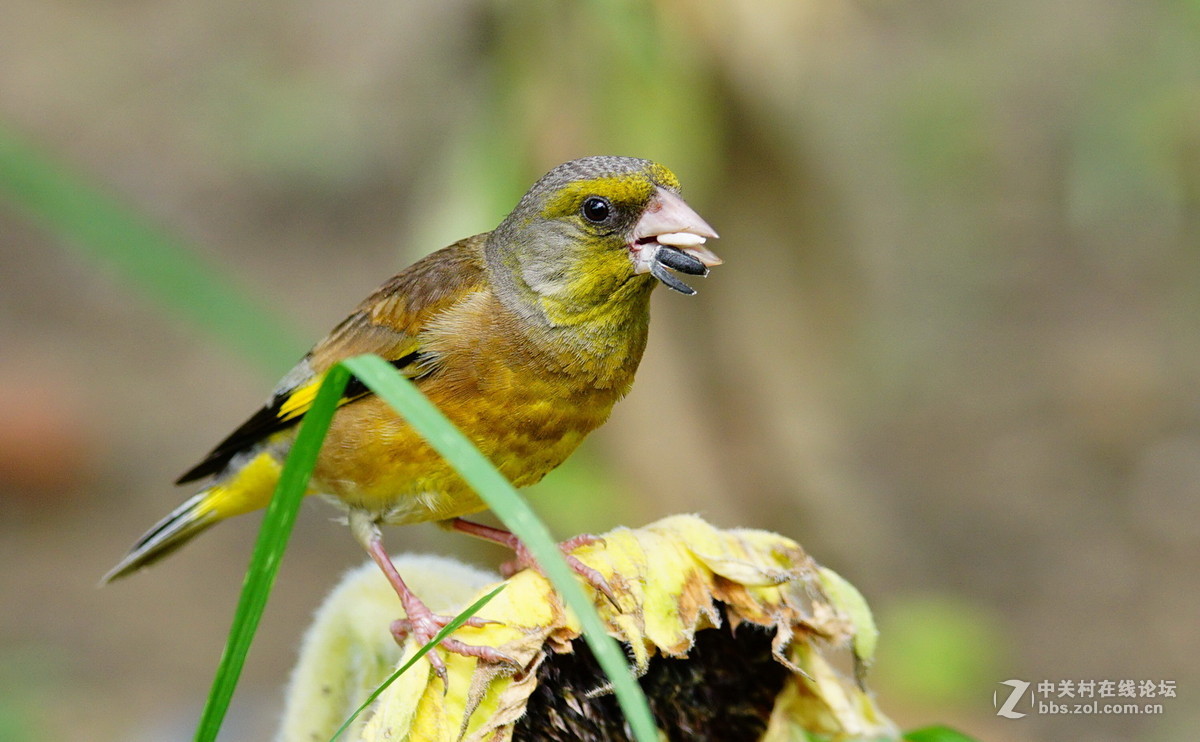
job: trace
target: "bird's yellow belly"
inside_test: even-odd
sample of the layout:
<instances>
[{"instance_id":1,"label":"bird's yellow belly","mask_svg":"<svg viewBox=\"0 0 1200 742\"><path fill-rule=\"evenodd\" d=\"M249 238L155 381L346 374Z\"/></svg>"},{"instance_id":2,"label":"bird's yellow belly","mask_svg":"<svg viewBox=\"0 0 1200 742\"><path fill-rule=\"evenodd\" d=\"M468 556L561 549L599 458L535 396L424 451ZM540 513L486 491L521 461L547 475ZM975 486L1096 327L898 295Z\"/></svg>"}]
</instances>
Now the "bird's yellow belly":
<instances>
[{"instance_id":1,"label":"bird's yellow belly","mask_svg":"<svg viewBox=\"0 0 1200 742\"><path fill-rule=\"evenodd\" d=\"M405 523L452 518L484 510L487 506L434 450L384 402L373 396L343 407L335 417L314 474L316 490L335 496L350 506L378 513L388 522ZM591 430L603 423L620 393L610 389L575 389L564 392L559 382L536 380L532 383L506 385L505 389L480 389L465 399L460 390L426 389L427 394L518 488L535 483L564 460ZM454 394L453 404L441 398Z\"/></svg>"}]
</instances>

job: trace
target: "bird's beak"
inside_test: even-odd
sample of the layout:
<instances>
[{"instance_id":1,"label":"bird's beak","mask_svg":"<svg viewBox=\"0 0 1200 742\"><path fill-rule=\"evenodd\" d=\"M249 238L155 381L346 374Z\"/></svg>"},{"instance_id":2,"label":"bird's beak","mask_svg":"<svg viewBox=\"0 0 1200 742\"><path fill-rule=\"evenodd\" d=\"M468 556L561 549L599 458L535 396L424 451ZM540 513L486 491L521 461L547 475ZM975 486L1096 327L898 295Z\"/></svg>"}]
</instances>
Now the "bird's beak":
<instances>
[{"instance_id":1,"label":"bird's beak","mask_svg":"<svg viewBox=\"0 0 1200 742\"><path fill-rule=\"evenodd\" d=\"M718 239L717 233L677 195L663 188L658 188L642 216L633 229L629 248L635 274L649 273L672 289L688 295L695 294L695 290L669 272L667 267L686 274L706 276L709 267L721 264L722 260L704 245L708 239Z\"/></svg>"}]
</instances>

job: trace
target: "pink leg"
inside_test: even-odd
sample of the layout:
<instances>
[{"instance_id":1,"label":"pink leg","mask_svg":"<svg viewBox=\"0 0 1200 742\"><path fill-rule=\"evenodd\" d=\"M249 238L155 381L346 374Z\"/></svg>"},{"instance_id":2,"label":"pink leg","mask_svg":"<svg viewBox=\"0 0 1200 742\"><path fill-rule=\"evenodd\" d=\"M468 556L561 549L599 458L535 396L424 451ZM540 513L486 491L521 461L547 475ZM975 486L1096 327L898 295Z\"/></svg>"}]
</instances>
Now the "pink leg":
<instances>
[{"instance_id":1,"label":"pink leg","mask_svg":"<svg viewBox=\"0 0 1200 742\"><path fill-rule=\"evenodd\" d=\"M513 550L515 554L514 560L501 566L501 572L507 577L525 568L530 568L544 575L525 545L512 532L459 518L454 518L447 523L454 530L502 545ZM568 552L578 547L604 541L598 537L588 534L581 534L559 544L564 557L570 567L591 586L606 597L614 607L620 610L620 605L608 582L599 572L583 563Z\"/></svg>"},{"instance_id":2,"label":"pink leg","mask_svg":"<svg viewBox=\"0 0 1200 742\"><path fill-rule=\"evenodd\" d=\"M452 617L436 615L407 587L385 550L378 537L369 539L365 546L368 553L381 569L401 600L407 617L393 622L391 630L398 643L403 644L409 634L413 635L417 642L422 645L431 642L436 634L451 621ZM510 664L519 668L519 664L514 659L492 647L469 645L454 639L446 638L441 641L441 648L460 655L477 657L486 662ZM446 683L447 677L445 663L436 652L430 652L426 655L438 676ZM485 619L472 617L463 624L479 628L490 622Z\"/></svg>"}]
</instances>

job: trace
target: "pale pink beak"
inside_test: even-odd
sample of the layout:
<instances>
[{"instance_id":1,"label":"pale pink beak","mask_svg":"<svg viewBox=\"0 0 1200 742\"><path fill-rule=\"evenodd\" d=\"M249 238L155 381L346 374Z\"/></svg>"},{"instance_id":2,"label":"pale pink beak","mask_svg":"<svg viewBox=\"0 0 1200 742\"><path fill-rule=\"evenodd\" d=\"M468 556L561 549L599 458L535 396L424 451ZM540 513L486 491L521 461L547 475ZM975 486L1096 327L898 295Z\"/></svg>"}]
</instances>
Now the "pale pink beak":
<instances>
[{"instance_id":1,"label":"pale pink beak","mask_svg":"<svg viewBox=\"0 0 1200 742\"><path fill-rule=\"evenodd\" d=\"M719 234L675 193L659 187L643 215L634 227L631 235L630 252L636 274L651 272L669 286L684 293L695 293L690 288L666 272L660 251L663 247L669 247L692 258L700 264L696 270L681 270L698 275L706 275L707 268L721 264L722 260L704 245L708 239L717 239ZM665 261L667 266L678 269L675 261Z\"/></svg>"}]
</instances>

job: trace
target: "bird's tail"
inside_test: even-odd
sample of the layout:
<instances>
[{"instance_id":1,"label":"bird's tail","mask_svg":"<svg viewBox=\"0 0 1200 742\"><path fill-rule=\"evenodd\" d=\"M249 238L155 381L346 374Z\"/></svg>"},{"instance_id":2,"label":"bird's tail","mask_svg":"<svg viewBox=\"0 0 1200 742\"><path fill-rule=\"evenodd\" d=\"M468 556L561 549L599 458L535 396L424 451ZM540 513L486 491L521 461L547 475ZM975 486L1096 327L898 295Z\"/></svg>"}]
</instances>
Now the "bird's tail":
<instances>
[{"instance_id":1,"label":"bird's tail","mask_svg":"<svg viewBox=\"0 0 1200 742\"><path fill-rule=\"evenodd\" d=\"M137 541L126 556L102 578L107 583L130 574L165 557L220 520L211 507L207 507L212 487L193 496L156 524Z\"/></svg>"},{"instance_id":2,"label":"bird's tail","mask_svg":"<svg viewBox=\"0 0 1200 742\"><path fill-rule=\"evenodd\" d=\"M109 582L128 575L167 556L211 526L226 518L264 508L269 502L280 474L281 464L270 452L262 452L241 465L233 474L201 491L178 507L141 537L126 556L103 577L103 582Z\"/></svg>"}]
</instances>

